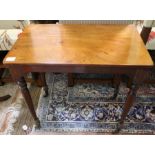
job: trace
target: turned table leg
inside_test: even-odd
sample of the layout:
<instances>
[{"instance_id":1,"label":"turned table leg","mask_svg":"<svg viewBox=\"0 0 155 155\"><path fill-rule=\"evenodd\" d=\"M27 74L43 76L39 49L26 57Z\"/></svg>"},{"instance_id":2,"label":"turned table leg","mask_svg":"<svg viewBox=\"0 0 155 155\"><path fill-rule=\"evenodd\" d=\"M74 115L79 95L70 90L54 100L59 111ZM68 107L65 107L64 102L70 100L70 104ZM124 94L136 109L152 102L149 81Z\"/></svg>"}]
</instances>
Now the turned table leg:
<instances>
[{"instance_id":1,"label":"turned table leg","mask_svg":"<svg viewBox=\"0 0 155 155\"><path fill-rule=\"evenodd\" d=\"M137 70L135 73L132 83L130 90L127 96L126 102L125 102L122 115L120 121L116 130L114 133L118 133L123 127L125 119L134 103L136 98L137 91L140 85L148 78L149 74L149 72L144 70Z\"/></svg>"},{"instance_id":2,"label":"turned table leg","mask_svg":"<svg viewBox=\"0 0 155 155\"><path fill-rule=\"evenodd\" d=\"M29 109L34 120L35 120L36 128L40 128L40 122L36 114L32 100L30 93L27 87L27 84L24 78L25 77L21 77L18 81L19 82L17 82L21 90L23 96Z\"/></svg>"},{"instance_id":3,"label":"turned table leg","mask_svg":"<svg viewBox=\"0 0 155 155\"><path fill-rule=\"evenodd\" d=\"M42 83L44 91L45 92L44 97L47 97L48 95L48 87L46 82L45 73L40 73L40 79Z\"/></svg>"},{"instance_id":4,"label":"turned table leg","mask_svg":"<svg viewBox=\"0 0 155 155\"><path fill-rule=\"evenodd\" d=\"M129 112L129 111L133 105L135 101L136 97L136 95L138 88L137 86L133 84L131 87L130 91L129 92L124 106L122 115L120 121L116 130L115 133L118 133L123 127L125 119Z\"/></svg>"}]
</instances>

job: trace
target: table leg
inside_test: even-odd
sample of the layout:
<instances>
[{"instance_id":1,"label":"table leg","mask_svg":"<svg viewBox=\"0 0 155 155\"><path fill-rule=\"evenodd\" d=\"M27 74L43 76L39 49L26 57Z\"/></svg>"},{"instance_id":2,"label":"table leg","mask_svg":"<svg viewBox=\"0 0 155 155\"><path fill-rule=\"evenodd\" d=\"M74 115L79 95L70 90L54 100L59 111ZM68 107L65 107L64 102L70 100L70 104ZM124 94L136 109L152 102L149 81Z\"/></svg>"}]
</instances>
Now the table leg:
<instances>
[{"instance_id":1,"label":"table leg","mask_svg":"<svg viewBox=\"0 0 155 155\"><path fill-rule=\"evenodd\" d=\"M40 79L41 79L44 91L45 92L44 97L47 97L48 95L48 87L46 82L45 73L40 73Z\"/></svg>"},{"instance_id":2,"label":"table leg","mask_svg":"<svg viewBox=\"0 0 155 155\"><path fill-rule=\"evenodd\" d=\"M5 70L5 68L0 68L0 86L3 86L4 84L4 82L2 82L2 77ZM11 97L8 93L8 95L1 96L0 98L0 102L2 102L7 100Z\"/></svg>"},{"instance_id":3,"label":"table leg","mask_svg":"<svg viewBox=\"0 0 155 155\"><path fill-rule=\"evenodd\" d=\"M67 78L68 76L68 87L73 87L74 85L74 74L72 73L68 73Z\"/></svg>"},{"instance_id":4,"label":"table leg","mask_svg":"<svg viewBox=\"0 0 155 155\"><path fill-rule=\"evenodd\" d=\"M27 84L24 78L25 77L21 77L18 81L19 82L17 82L20 87L22 94L24 98L29 109L34 120L35 120L36 128L40 128L40 122L36 114L32 100L30 93L27 87Z\"/></svg>"},{"instance_id":5,"label":"table leg","mask_svg":"<svg viewBox=\"0 0 155 155\"><path fill-rule=\"evenodd\" d=\"M32 74L31 72L32 78L35 82L35 83L38 87L42 87L43 83L42 85L42 82L39 77L40 73L36 72L32 72Z\"/></svg>"},{"instance_id":6,"label":"table leg","mask_svg":"<svg viewBox=\"0 0 155 155\"><path fill-rule=\"evenodd\" d=\"M126 101L124 106L123 111L121 118L121 119L115 132L113 133L118 133L122 128L124 124L125 119L129 112L129 111L133 105L136 98L136 94L139 87L149 76L150 73L145 71L146 70L138 70L134 73L136 74L132 77L135 77L133 78L131 87L129 93L128 93Z\"/></svg>"},{"instance_id":7,"label":"table leg","mask_svg":"<svg viewBox=\"0 0 155 155\"><path fill-rule=\"evenodd\" d=\"M2 82L2 76L5 70L5 68L0 68L0 86L3 86L4 84L4 82Z\"/></svg>"},{"instance_id":8,"label":"table leg","mask_svg":"<svg viewBox=\"0 0 155 155\"><path fill-rule=\"evenodd\" d=\"M133 105L135 101L136 97L136 95L138 88L137 86L133 84L131 87L130 91L129 92L124 106L123 111L121 118L121 119L115 132L116 133L118 133L123 127L125 119L129 112L129 111Z\"/></svg>"},{"instance_id":9,"label":"table leg","mask_svg":"<svg viewBox=\"0 0 155 155\"><path fill-rule=\"evenodd\" d=\"M119 75L114 75L113 83L114 87L114 95L109 99L114 100L118 97L117 96L119 91L119 88L121 80L121 76Z\"/></svg>"}]
</instances>

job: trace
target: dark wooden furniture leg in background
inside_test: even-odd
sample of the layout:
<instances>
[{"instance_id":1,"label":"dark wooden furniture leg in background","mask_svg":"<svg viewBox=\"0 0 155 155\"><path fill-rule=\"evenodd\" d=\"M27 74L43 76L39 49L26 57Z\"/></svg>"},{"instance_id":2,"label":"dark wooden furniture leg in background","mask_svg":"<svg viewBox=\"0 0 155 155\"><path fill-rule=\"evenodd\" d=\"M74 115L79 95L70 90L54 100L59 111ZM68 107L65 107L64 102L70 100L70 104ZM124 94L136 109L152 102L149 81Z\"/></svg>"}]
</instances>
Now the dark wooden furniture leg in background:
<instances>
[{"instance_id":1,"label":"dark wooden furniture leg in background","mask_svg":"<svg viewBox=\"0 0 155 155\"><path fill-rule=\"evenodd\" d=\"M4 68L0 68L0 86L3 86L4 84L3 80L2 82L2 77L5 70Z\"/></svg>"},{"instance_id":2,"label":"dark wooden furniture leg in background","mask_svg":"<svg viewBox=\"0 0 155 155\"><path fill-rule=\"evenodd\" d=\"M40 75L40 79L42 83L44 91L45 92L44 97L47 97L48 95L48 87L46 81L45 73L39 73Z\"/></svg>"},{"instance_id":3,"label":"dark wooden furniture leg in background","mask_svg":"<svg viewBox=\"0 0 155 155\"><path fill-rule=\"evenodd\" d=\"M67 74L68 78L68 87L73 87L74 85L74 74L73 73L69 73Z\"/></svg>"},{"instance_id":4,"label":"dark wooden furniture leg in background","mask_svg":"<svg viewBox=\"0 0 155 155\"><path fill-rule=\"evenodd\" d=\"M2 63L5 56L7 55L8 51L9 50L1 50L0 53L0 86L3 86L4 85L4 81L2 79L3 74L6 68L4 64Z\"/></svg>"},{"instance_id":5,"label":"dark wooden furniture leg in background","mask_svg":"<svg viewBox=\"0 0 155 155\"><path fill-rule=\"evenodd\" d=\"M39 77L40 73L36 72L32 72L32 74L31 72L32 78L35 82L35 83L38 87L42 87L43 85Z\"/></svg>"},{"instance_id":6,"label":"dark wooden furniture leg in background","mask_svg":"<svg viewBox=\"0 0 155 155\"><path fill-rule=\"evenodd\" d=\"M5 56L8 52L9 51L0 51L0 86L3 86L4 84L4 83L2 79L3 74L6 68L4 66L2 62ZM9 99L11 96L8 94L0 97L0 102L2 102Z\"/></svg>"},{"instance_id":7,"label":"dark wooden furniture leg in background","mask_svg":"<svg viewBox=\"0 0 155 155\"><path fill-rule=\"evenodd\" d=\"M142 39L145 45L147 43L149 36L150 33L152 29L152 27L143 27L141 33L140 34Z\"/></svg>"},{"instance_id":8,"label":"dark wooden furniture leg in background","mask_svg":"<svg viewBox=\"0 0 155 155\"><path fill-rule=\"evenodd\" d=\"M121 75L117 74L119 75L114 75L113 81L114 93L114 95L109 99L115 100L116 99L119 92L119 88L121 80Z\"/></svg>"},{"instance_id":9,"label":"dark wooden furniture leg in background","mask_svg":"<svg viewBox=\"0 0 155 155\"><path fill-rule=\"evenodd\" d=\"M1 79L5 70L4 68L0 68L0 86L3 86L4 84L4 83ZM2 96L0 98L0 102L7 100L12 96L8 95L10 94Z\"/></svg>"}]
</instances>

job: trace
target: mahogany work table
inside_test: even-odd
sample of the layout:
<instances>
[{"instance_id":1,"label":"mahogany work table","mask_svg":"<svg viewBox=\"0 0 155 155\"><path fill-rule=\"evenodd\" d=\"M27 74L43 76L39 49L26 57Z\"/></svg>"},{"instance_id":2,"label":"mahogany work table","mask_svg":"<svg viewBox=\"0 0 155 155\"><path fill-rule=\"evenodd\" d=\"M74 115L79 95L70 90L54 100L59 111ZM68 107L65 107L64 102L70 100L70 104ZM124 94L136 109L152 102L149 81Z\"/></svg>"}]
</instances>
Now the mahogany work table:
<instances>
[{"instance_id":1,"label":"mahogany work table","mask_svg":"<svg viewBox=\"0 0 155 155\"><path fill-rule=\"evenodd\" d=\"M17 82L21 89L21 91L31 113L36 123L37 127L40 127L40 122L38 118L34 109L33 103L23 75L29 72L41 72L41 78L44 84L45 96L48 95L48 90L45 79L45 72L79 73L96 73L125 74L133 77L131 88L128 94L127 98L121 118L120 122L118 124L118 131L123 126L124 120L133 104L139 84L141 84L145 78L146 74L153 65L153 62L143 42L134 25L75 25L47 24L43 25L39 24L33 25L34 24L27 26L13 47L4 59L3 63L8 65L10 69L13 78Z\"/></svg>"}]
</instances>

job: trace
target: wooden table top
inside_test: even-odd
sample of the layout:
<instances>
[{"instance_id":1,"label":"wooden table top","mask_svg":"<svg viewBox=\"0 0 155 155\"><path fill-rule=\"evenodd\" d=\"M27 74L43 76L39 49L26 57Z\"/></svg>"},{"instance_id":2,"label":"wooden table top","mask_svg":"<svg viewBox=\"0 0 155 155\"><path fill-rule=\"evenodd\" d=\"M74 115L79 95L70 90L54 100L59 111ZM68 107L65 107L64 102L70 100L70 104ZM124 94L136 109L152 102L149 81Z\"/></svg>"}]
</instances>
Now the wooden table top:
<instances>
[{"instance_id":1,"label":"wooden table top","mask_svg":"<svg viewBox=\"0 0 155 155\"><path fill-rule=\"evenodd\" d=\"M75 25L77 24L72 25L50 24L43 25L39 24L34 25L32 24L26 28L10 51L5 58L3 62L5 64L60 64L91 65L118 65L141 66L152 66L153 62L143 43L141 38L137 31L136 27L133 25Z\"/></svg>"}]
</instances>

